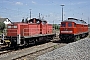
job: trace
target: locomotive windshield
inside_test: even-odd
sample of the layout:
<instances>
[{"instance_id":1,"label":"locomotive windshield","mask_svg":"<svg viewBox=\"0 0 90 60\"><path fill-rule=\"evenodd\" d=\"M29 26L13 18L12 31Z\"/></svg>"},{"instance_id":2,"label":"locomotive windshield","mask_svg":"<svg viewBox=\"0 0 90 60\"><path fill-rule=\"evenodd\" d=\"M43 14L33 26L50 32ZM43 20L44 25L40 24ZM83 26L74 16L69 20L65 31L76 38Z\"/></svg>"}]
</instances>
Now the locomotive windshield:
<instances>
[{"instance_id":1,"label":"locomotive windshield","mask_svg":"<svg viewBox=\"0 0 90 60\"><path fill-rule=\"evenodd\" d=\"M66 27L66 23L62 23L61 26L62 27Z\"/></svg>"},{"instance_id":2,"label":"locomotive windshield","mask_svg":"<svg viewBox=\"0 0 90 60\"><path fill-rule=\"evenodd\" d=\"M68 27L72 27L72 23L68 23Z\"/></svg>"},{"instance_id":3,"label":"locomotive windshield","mask_svg":"<svg viewBox=\"0 0 90 60\"><path fill-rule=\"evenodd\" d=\"M61 27L67 27L65 26L69 27L72 27L72 22L63 22L65 23L61 23Z\"/></svg>"}]
</instances>

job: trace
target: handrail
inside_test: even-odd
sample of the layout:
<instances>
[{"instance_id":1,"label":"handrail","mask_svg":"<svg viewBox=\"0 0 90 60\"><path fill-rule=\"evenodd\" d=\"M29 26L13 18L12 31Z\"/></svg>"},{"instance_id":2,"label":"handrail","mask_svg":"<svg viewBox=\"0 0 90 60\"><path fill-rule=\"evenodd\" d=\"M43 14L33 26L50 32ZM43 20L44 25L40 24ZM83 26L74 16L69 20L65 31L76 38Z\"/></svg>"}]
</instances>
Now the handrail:
<instances>
[{"instance_id":1,"label":"handrail","mask_svg":"<svg viewBox=\"0 0 90 60\"><path fill-rule=\"evenodd\" d=\"M47 30L45 29L44 28L41 32L40 29L41 28L24 28L23 31L23 35L24 37L26 33L28 36L31 36L37 33L37 34L41 34L39 33L45 31L47 32ZM48 32L49 31L51 31L51 29L53 33L53 30L52 28L48 28ZM47 33L51 33L49 32Z\"/></svg>"}]
</instances>

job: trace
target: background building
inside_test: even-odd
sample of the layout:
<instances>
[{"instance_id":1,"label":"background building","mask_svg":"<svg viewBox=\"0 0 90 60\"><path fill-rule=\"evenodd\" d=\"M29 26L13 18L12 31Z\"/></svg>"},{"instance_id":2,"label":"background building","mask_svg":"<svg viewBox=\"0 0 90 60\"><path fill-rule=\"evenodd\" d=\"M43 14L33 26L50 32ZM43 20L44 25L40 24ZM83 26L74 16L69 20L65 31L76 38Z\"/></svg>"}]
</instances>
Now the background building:
<instances>
[{"instance_id":1,"label":"background building","mask_svg":"<svg viewBox=\"0 0 90 60\"><path fill-rule=\"evenodd\" d=\"M0 18L0 22L2 22L6 24L11 24L11 21L7 18Z\"/></svg>"}]
</instances>

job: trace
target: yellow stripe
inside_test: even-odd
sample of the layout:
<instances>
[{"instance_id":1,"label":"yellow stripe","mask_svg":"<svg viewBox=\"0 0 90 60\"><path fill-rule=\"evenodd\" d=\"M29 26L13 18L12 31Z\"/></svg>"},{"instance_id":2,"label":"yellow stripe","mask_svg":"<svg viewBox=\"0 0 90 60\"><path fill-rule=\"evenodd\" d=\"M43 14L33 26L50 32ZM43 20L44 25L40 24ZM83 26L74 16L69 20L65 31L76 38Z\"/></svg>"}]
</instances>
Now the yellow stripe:
<instances>
[{"instance_id":1,"label":"yellow stripe","mask_svg":"<svg viewBox=\"0 0 90 60\"><path fill-rule=\"evenodd\" d=\"M4 39L5 43L10 42L9 40L5 40Z\"/></svg>"}]
</instances>

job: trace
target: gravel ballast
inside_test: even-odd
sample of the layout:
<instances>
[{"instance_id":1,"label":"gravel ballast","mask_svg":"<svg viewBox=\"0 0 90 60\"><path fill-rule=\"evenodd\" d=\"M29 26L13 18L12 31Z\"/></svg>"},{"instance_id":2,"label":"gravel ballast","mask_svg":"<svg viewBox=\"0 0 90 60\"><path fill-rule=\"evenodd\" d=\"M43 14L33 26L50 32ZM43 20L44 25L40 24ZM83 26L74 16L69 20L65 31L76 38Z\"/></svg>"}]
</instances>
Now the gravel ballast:
<instances>
[{"instance_id":1,"label":"gravel ballast","mask_svg":"<svg viewBox=\"0 0 90 60\"><path fill-rule=\"evenodd\" d=\"M37 57L36 59L39 60L90 60L90 38L86 38L72 43L70 43L65 46L54 50L43 55Z\"/></svg>"}]
</instances>

